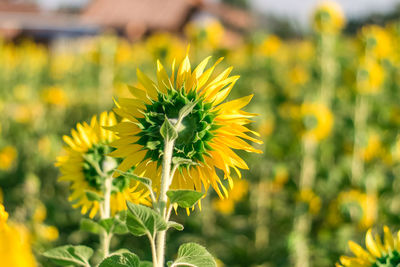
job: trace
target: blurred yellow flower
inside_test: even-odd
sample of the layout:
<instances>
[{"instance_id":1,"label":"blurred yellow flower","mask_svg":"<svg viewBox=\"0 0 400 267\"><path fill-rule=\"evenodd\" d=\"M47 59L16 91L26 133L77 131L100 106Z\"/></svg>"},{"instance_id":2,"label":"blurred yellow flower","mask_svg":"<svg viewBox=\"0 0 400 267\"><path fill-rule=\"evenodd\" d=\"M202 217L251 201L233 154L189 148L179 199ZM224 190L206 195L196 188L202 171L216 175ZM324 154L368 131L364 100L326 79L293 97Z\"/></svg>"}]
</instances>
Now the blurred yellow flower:
<instances>
[{"instance_id":1,"label":"blurred yellow flower","mask_svg":"<svg viewBox=\"0 0 400 267\"><path fill-rule=\"evenodd\" d=\"M332 130L334 119L332 112L324 104L320 103L306 103L308 102L302 104L301 109L301 115L303 119L305 125L306 131L303 136L304 138L312 140L317 142L322 140L329 136Z\"/></svg>"},{"instance_id":2,"label":"blurred yellow flower","mask_svg":"<svg viewBox=\"0 0 400 267\"><path fill-rule=\"evenodd\" d=\"M229 197L224 199L214 199L212 203L214 209L219 212L226 215L231 214L233 213L235 205L237 202L241 201L248 192L249 186L248 181L244 180L235 179L233 188L231 189L229 193Z\"/></svg>"},{"instance_id":3,"label":"blurred yellow flower","mask_svg":"<svg viewBox=\"0 0 400 267\"><path fill-rule=\"evenodd\" d=\"M47 210L45 205L40 201L39 200L35 206L34 211L32 217L32 225L31 223L32 231L32 236L33 242L42 242L44 241L49 242L54 241L58 238L59 234L58 230L55 226L51 226L44 224L47 214Z\"/></svg>"},{"instance_id":4,"label":"blurred yellow flower","mask_svg":"<svg viewBox=\"0 0 400 267\"><path fill-rule=\"evenodd\" d=\"M271 188L272 192L279 192L285 185L288 182L289 178L289 173L287 167L283 165L277 165L274 171L274 178L272 182L271 183Z\"/></svg>"},{"instance_id":5,"label":"blurred yellow flower","mask_svg":"<svg viewBox=\"0 0 400 267\"><path fill-rule=\"evenodd\" d=\"M17 48L13 43L7 43L9 44L5 44L2 48L2 53L3 61L7 64L4 64L5 73L8 74L12 72L10 71L13 71L19 63L18 61L19 59Z\"/></svg>"},{"instance_id":6,"label":"blurred yellow flower","mask_svg":"<svg viewBox=\"0 0 400 267\"><path fill-rule=\"evenodd\" d=\"M0 170L6 171L10 169L14 163L16 159L17 155L17 150L12 146L6 146L0 150Z\"/></svg>"},{"instance_id":7,"label":"blurred yellow flower","mask_svg":"<svg viewBox=\"0 0 400 267\"><path fill-rule=\"evenodd\" d=\"M297 194L296 199L299 203L300 202L304 203L308 205L308 210L311 214L316 215L320 211L321 207L321 200L319 196L314 193L311 189L303 189Z\"/></svg>"},{"instance_id":8,"label":"blurred yellow flower","mask_svg":"<svg viewBox=\"0 0 400 267\"><path fill-rule=\"evenodd\" d=\"M281 40L278 36L274 35L269 35L264 39L258 48L259 53L264 56L269 57L276 55L282 45L282 41Z\"/></svg>"},{"instance_id":9,"label":"blurred yellow flower","mask_svg":"<svg viewBox=\"0 0 400 267\"><path fill-rule=\"evenodd\" d=\"M223 26L218 20L212 19L202 21L194 21L188 24L185 28L185 33L187 37L191 40L198 43L197 44L201 46L205 46L208 48L217 49L223 45L224 37L224 33L225 31Z\"/></svg>"},{"instance_id":10,"label":"blurred yellow flower","mask_svg":"<svg viewBox=\"0 0 400 267\"><path fill-rule=\"evenodd\" d=\"M369 135L368 140L366 147L362 148L361 153L362 156L365 161L368 162L383 155L384 151L379 135L374 132Z\"/></svg>"},{"instance_id":11,"label":"blurred yellow flower","mask_svg":"<svg viewBox=\"0 0 400 267\"><path fill-rule=\"evenodd\" d=\"M47 59L48 55L46 48L42 45L36 43L32 41L24 41L20 47L22 55L21 58L23 61L21 65L24 68L26 68L26 72L31 75L35 75L40 71L44 68L43 67L47 64L48 57Z\"/></svg>"},{"instance_id":12,"label":"blurred yellow flower","mask_svg":"<svg viewBox=\"0 0 400 267\"><path fill-rule=\"evenodd\" d=\"M2 266L13 267L32 267L37 266L33 255L31 250L30 239L29 235L27 231L23 226L11 225L7 225L8 214L5 210L3 205L0 203L0 257Z\"/></svg>"},{"instance_id":13,"label":"blurred yellow flower","mask_svg":"<svg viewBox=\"0 0 400 267\"><path fill-rule=\"evenodd\" d=\"M248 192L249 188L249 184L247 180L237 179L235 179L233 188L231 189L229 194L229 198L236 202L242 200L244 197Z\"/></svg>"},{"instance_id":14,"label":"blurred yellow flower","mask_svg":"<svg viewBox=\"0 0 400 267\"><path fill-rule=\"evenodd\" d=\"M39 222L39 223L44 221L47 215L47 211L46 208L43 203L39 203L36 207L36 208L33 214L33 221L35 222Z\"/></svg>"},{"instance_id":15,"label":"blurred yellow flower","mask_svg":"<svg viewBox=\"0 0 400 267\"><path fill-rule=\"evenodd\" d=\"M128 41L124 40L119 40L118 45L117 43L116 53L115 58L116 56L116 61L117 65L120 64L124 64L132 62L132 54L133 50L131 45Z\"/></svg>"},{"instance_id":16,"label":"blurred yellow flower","mask_svg":"<svg viewBox=\"0 0 400 267\"><path fill-rule=\"evenodd\" d=\"M316 32L323 33L335 34L339 32L344 26L346 22L343 11L341 7L337 2L333 1L323 1L317 6L313 16L313 27Z\"/></svg>"},{"instance_id":17,"label":"blurred yellow flower","mask_svg":"<svg viewBox=\"0 0 400 267\"><path fill-rule=\"evenodd\" d=\"M50 226L42 224L38 224L36 230L39 237L39 238L50 242L57 240L59 236L59 232L57 228L54 226Z\"/></svg>"},{"instance_id":18,"label":"blurred yellow flower","mask_svg":"<svg viewBox=\"0 0 400 267\"><path fill-rule=\"evenodd\" d=\"M57 86L53 86L42 90L41 94L41 98L45 103L56 106L62 107L66 106L67 102L67 97L65 91L61 88Z\"/></svg>"},{"instance_id":19,"label":"blurred yellow flower","mask_svg":"<svg viewBox=\"0 0 400 267\"><path fill-rule=\"evenodd\" d=\"M377 210L378 206L377 197L373 195L368 195L364 193L357 190L351 190L349 191L345 191L340 193L337 199L337 209L344 211L350 216L351 220L358 222L360 228L365 229L371 227L375 222L377 218ZM339 211L335 210L332 215L338 218L337 213Z\"/></svg>"},{"instance_id":20,"label":"blurred yellow flower","mask_svg":"<svg viewBox=\"0 0 400 267\"><path fill-rule=\"evenodd\" d=\"M366 94L374 94L380 92L382 89L382 85L384 81L385 77L385 72L382 66L376 60L364 58L361 62L359 68L357 75L357 89L359 93Z\"/></svg>"},{"instance_id":21,"label":"blurred yellow flower","mask_svg":"<svg viewBox=\"0 0 400 267\"><path fill-rule=\"evenodd\" d=\"M78 57L70 52L57 52L59 53L54 53L54 54L51 58L52 60L50 66L50 71L53 77L56 78L61 78L73 69L76 63L76 58Z\"/></svg>"},{"instance_id":22,"label":"blurred yellow flower","mask_svg":"<svg viewBox=\"0 0 400 267\"><path fill-rule=\"evenodd\" d=\"M381 238L378 234L372 235L372 230L368 229L365 239L366 250L352 240L348 242L349 247L351 251L354 255L354 257L342 256L340 258L340 263L335 264L338 267L364 267L387 266L398 266L400 263L400 232L397 233L397 235L393 235L388 227L384 225L383 230L384 234L383 239L383 243Z\"/></svg>"},{"instance_id":23,"label":"blurred yellow flower","mask_svg":"<svg viewBox=\"0 0 400 267\"><path fill-rule=\"evenodd\" d=\"M158 33L152 35L145 40L145 52L150 53L150 55L154 60L159 59L164 61L172 65L174 59L178 60L182 58L182 55L184 55L185 47L184 43L180 39L173 35L166 33ZM148 63L148 58L146 60Z\"/></svg>"},{"instance_id":24,"label":"blurred yellow flower","mask_svg":"<svg viewBox=\"0 0 400 267\"><path fill-rule=\"evenodd\" d=\"M378 59L392 59L395 55L393 48L393 42L390 33L387 32L386 29L376 25L369 25L363 27L361 31L361 36L363 44L364 53L368 56L376 57L374 58Z\"/></svg>"},{"instance_id":25,"label":"blurred yellow flower","mask_svg":"<svg viewBox=\"0 0 400 267\"><path fill-rule=\"evenodd\" d=\"M235 205L235 201L234 203L233 199L228 198L224 199L219 199L219 198L213 200L212 205L214 209L215 210L222 214L228 215L233 213Z\"/></svg>"},{"instance_id":26,"label":"blurred yellow flower","mask_svg":"<svg viewBox=\"0 0 400 267\"><path fill-rule=\"evenodd\" d=\"M289 81L290 81L292 85L304 85L309 79L309 75L305 68L299 65L296 66L290 69L289 74Z\"/></svg>"},{"instance_id":27,"label":"blurred yellow flower","mask_svg":"<svg viewBox=\"0 0 400 267\"><path fill-rule=\"evenodd\" d=\"M14 120L20 123L27 123L31 121L33 116L32 115L31 109L28 106L24 105L17 105L13 114Z\"/></svg>"}]
</instances>

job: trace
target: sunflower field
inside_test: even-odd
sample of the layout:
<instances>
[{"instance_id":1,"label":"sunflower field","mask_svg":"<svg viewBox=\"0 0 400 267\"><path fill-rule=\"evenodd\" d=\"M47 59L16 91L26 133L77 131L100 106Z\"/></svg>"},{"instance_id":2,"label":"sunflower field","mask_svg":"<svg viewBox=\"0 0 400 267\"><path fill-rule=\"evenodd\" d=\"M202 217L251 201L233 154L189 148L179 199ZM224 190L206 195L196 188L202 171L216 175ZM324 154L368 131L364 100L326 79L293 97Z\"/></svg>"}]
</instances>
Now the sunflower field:
<instances>
[{"instance_id":1,"label":"sunflower field","mask_svg":"<svg viewBox=\"0 0 400 267\"><path fill-rule=\"evenodd\" d=\"M304 267L353 266L400 266L400 216L400 22L393 21L385 25L365 25L354 35L342 33L346 20L339 6L331 2L325 2L316 8L312 20L312 31L301 38L282 39L274 34L255 33L234 44L225 44L225 28L216 20L205 24L189 23L181 35L156 33L140 41L132 42L113 35L106 35L59 41L50 47L27 40L16 44L0 40L0 212L0 265L14 267L48 266L167 266L239 266L270 267L287 266Z\"/></svg>"}]
</instances>

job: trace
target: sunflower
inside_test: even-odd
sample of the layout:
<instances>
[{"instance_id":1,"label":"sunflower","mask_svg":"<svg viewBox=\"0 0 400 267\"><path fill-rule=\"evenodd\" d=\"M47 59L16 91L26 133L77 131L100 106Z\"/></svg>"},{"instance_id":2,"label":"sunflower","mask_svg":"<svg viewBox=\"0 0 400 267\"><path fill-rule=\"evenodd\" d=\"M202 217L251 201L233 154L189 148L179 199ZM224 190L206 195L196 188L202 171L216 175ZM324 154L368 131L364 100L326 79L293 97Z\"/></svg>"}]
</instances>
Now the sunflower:
<instances>
[{"instance_id":1,"label":"sunflower","mask_svg":"<svg viewBox=\"0 0 400 267\"><path fill-rule=\"evenodd\" d=\"M371 53L371 55L378 59L387 59L391 60L394 56L395 52L393 48L393 42L392 37L386 29L376 25L369 25L363 27L360 33L360 38L362 43L362 47L365 52L366 49L368 53Z\"/></svg>"},{"instance_id":2,"label":"sunflower","mask_svg":"<svg viewBox=\"0 0 400 267\"><path fill-rule=\"evenodd\" d=\"M58 180L71 182L71 187L72 193L68 199L74 203L73 208L81 207L82 214L89 212L90 218L94 217L101 208L100 201L93 198L93 195L101 197L104 195L105 178L102 174L111 175L119 160L107 156L108 153L112 152L112 148L108 146L109 143L116 140L117 136L112 132L101 127L104 126L111 126L117 123L114 113L102 112L98 121L96 116L92 117L90 124L84 123L78 123L76 129L71 130L72 137L64 135L63 139L68 146L65 149L67 155L58 157L56 165L60 167L62 175ZM110 201L111 215L126 209L126 200L136 203L148 204L147 196L148 192L141 188L139 183L120 177L113 179Z\"/></svg>"},{"instance_id":3,"label":"sunflower","mask_svg":"<svg viewBox=\"0 0 400 267\"><path fill-rule=\"evenodd\" d=\"M373 225L376 221L377 217L377 197L372 194L367 194L358 190L352 189L354 190L344 191L338 195L337 199L331 202L329 215L328 221L335 225L337 225L345 220L350 220L358 223L358 227L361 229L367 229Z\"/></svg>"},{"instance_id":4,"label":"sunflower","mask_svg":"<svg viewBox=\"0 0 400 267\"><path fill-rule=\"evenodd\" d=\"M303 118L306 130L302 138L310 139L317 142L322 140L328 137L331 133L334 121L334 118L332 113L328 107L321 103L314 103L306 102L302 104L300 112Z\"/></svg>"},{"instance_id":5,"label":"sunflower","mask_svg":"<svg viewBox=\"0 0 400 267\"><path fill-rule=\"evenodd\" d=\"M400 231L394 237L387 226L384 226L384 242L382 243L380 236L376 234L374 239L372 234L371 229L367 232L365 240L367 251L353 241L349 241L349 245L350 249L355 256L355 257L342 256L340 259L340 264L338 263L335 265L338 267L364 267L387 266L398 266L400 263Z\"/></svg>"},{"instance_id":6,"label":"sunflower","mask_svg":"<svg viewBox=\"0 0 400 267\"><path fill-rule=\"evenodd\" d=\"M140 84L136 87L128 87L134 98L120 98L114 112L123 117L123 121L111 128L121 138L110 144L117 149L109 155L125 158L118 168L123 172L135 166L134 172L138 175L147 177L153 180L154 191L159 192L160 188L161 165L164 146L164 140L160 133L160 129L166 117L171 121L176 121L180 110L189 103L194 103L194 107L182 122L182 127L176 140L173 152L173 159L183 159L191 163L179 165L173 177L170 189L186 189L202 191L203 187L206 191L211 184L221 199L228 196L228 191L216 172L224 173L224 179L228 179L230 188L233 188L232 169L241 178L241 173L239 169L249 169L244 160L239 157L234 150L243 150L249 152L262 153L242 139L259 143L263 143L256 138L248 135L260 136L256 132L249 130L245 125L251 122L250 118L256 115L240 110L251 101L252 95L227 102L221 103L226 99L239 76L229 76L232 70L232 66L225 70L214 78L210 78L216 66L222 59L218 60L212 67L205 69L210 57L206 58L192 71L189 59L187 55L176 71L174 62L172 66L172 73L169 77L161 63L157 60L157 82L153 81L139 70L136 72Z\"/></svg>"},{"instance_id":7,"label":"sunflower","mask_svg":"<svg viewBox=\"0 0 400 267\"><path fill-rule=\"evenodd\" d=\"M302 203L306 205L309 212L314 215L317 215L321 208L321 198L312 191L313 190L307 189L303 189L297 194L296 198L296 202Z\"/></svg>"},{"instance_id":8,"label":"sunflower","mask_svg":"<svg viewBox=\"0 0 400 267\"><path fill-rule=\"evenodd\" d=\"M378 93L382 90L382 86L385 81L385 71L383 67L380 63L373 59L367 58L362 58L359 67L357 75L357 82L358 84L357 89L359 93L364 94L374 94Z\"/></svg>"},{"instance_id":9,"label":"sunflower","mask_svg":"<svg viewBox=\"0 0 400 267\"><path fill-rule=\"evenodd\" d=\"M346 22L343 11L340 5L333 1L322 1L318 6L314 12L313 19L313 26L316 31L321 33L329 33L334 34L339 32L344 26Z\"/></svg>"},{"instance_id":10,"label":"sunflower","mask_svg":"<svg viewBox=\"0 0 400 267\"><path fill-rule=\"evenodd\" d=\"M33 267L37 266L36 262L31 249L31 244L29 234L26 228L21 225L11 225L7 224L8 217L8 213L5 211L4 206L0 203L0 255L3 266L24 267Z\"/></svg>"}]
</instances>

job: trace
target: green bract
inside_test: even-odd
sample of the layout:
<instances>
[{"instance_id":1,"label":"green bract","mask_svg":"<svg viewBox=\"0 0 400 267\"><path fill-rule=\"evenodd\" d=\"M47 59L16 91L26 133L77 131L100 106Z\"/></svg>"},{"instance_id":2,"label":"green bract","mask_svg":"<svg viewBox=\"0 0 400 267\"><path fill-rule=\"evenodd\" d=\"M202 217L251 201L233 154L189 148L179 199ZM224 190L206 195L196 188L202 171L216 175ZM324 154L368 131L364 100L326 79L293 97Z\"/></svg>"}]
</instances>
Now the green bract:
<instances>
[{"instance_id":1,"label":"green bract","mask_svg":"<svg viewBox=\"0 0 400 267\"><path fill-rule=\"evenodd\" d=\"M391 253L383 256L379 258L377 258L377 261L370 267L384 267L399 266L400 262L400 253L396 251L392 251Z\"/></svg>"},{"instance_id":2,"label":"green bract","mask_svg":"<svg viewBox=\"0 0 400 267\"><path fill-rule=\"evenodd\" d=\"M195 161L204 162L203 155L208 155L207 151L211 150L209 142L213 137L213 131L218 128L214 120L217 114L212 109L212 104L204 102L195 90L186 93L183 87L179 90L169 89L166 94L158 93L157 100L145 105L144 118L138 118L138 124L142 131L137 135L141 138L136 142L148 149L145 159L149 159L160 162L163 153L164 143L164 139L160 132L160 128L166 117L170 120L172 124L175 124L179 117L181 110L190 103L195 103L193 107L184 118L179 129L175 129L180 133L175 142L173 156L176 157L188 159Z\"/></svg>"},{"instance_id":3,"label":"green bract","mask_svg":"<svg viewBox=\"0 0 400 267\"><path fill-rule=\"evenodd\" d=\"M115 166L122 161L119 159L113 158L106 156L114 150L113 148L105 144L94 144L85 154L82 168L85 180L88 182L89 186L97 191L104 191L104 186L105 180L104 176L111 175L114 170ZM125 189L129 187L130 179L124 176L120 176L113 179L112 184L112 192L121 192Z\"/></svg>"}]
</instances>

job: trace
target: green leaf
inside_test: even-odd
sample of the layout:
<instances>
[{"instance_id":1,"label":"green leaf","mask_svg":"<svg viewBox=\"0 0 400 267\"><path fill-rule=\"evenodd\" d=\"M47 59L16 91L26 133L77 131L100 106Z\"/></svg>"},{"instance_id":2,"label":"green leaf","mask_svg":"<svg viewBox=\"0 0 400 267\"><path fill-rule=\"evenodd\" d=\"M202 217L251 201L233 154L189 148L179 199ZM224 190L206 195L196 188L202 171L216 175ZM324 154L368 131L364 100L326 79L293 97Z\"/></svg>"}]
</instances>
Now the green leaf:
<instances>
[{"instance_id":1,"label":"green leaf","mask_svg":"<svg viewBox=\"0 0 400 267\"><path fill-rule=\"evenodd\" d=\"M195 102L191 102L187 104L183 107L180 110L178 116L178 120L183 120L183 118L190 114L195 106L196 106L197 102L196 100Z\"/></svg>"},{"instance_id":2,"label":"green leaf","mask_svg":"<svg viewBox=\"0 0 400 267\"><path fill-rule=\"evenodd\" d=\"M155 150L159 147L157 146L162 142L158 141L150 141L146 143L146 147L151 150Z\"/></svg>"},{"instance_id":3,"label":"green leaf","mask_svg":"<svg viewBox=\"0 0 400 267\"><path fill-rule=\"evenodd\" d=\"M113 255L117 254L130 253L131 253L129 249L124 248L120 248L122 249L119 249L115 251L112 253Z\"/></svg>"},{"instance_id":4,"label":"green leaf","mask_svg":"<svg viewBox=\"0 0 400 267\"><path fill-rule=\"evenodd\" d=\"M178 133L175 127L171 123L166 116L164 122L162 125L160 129L160 132L162 136L165 140L175 140L177 137L178 139Z\"/></svg>"},{"instance_id":5,"label":"green leaf","mask_svg":"<svg viewBox=\"0 0 400 267\"><path fill-rule=\"evenodd\" d=\"M125 234L129 233L129 231L125 222L121 220L117 219L115 219L114 223L114 227L112 232L118 234Z\"/></svg>"},{"instance_id":6,"label":"green leaf","mask_svg":"<svg viewBox=\"0 0 400 267\"><path fill-rule=\"evenodd\" d=\"M173 263L168 266L172 267L179 266L204 267L217 267L216 263L211 254L202 246L198 244L194 243L187 243L180 246L178 252L178 257Z\"/></svg>"},{"instance_id":7,"label":"green leaf","mask_svg":"<svg viewBox=\"0 0 400 267\"><path fill-rule=\"evenodd\" d=\"M179 157L173 157L172 159L172 163L175 165L198 165L198 163L193 161L193 160L188 159Z\"/></svg>"},{"instance_id":8,"label":"green leaf","mask_svg":"<svg viewBox=\"0 0 400 267\"><path fill-rule=\"evenodd\" d=\"M51 249L43 253L43 255L51 260L55 263L62 266L74 265L75 266L90 266L88 262L90 258L93 254L93 250L91 248L84 246L77 246L67 245Z\"/></svg>"},{"instance_id":9,"label":"green leaf","mask_svg":"<svg viewBox=\"0 0 400 267\"><path fill-rule=\"evenodd\" d=\"M87 191L89 190L85 191L86 197L87 197L89 201L96 201L100 202L104 200L104 198L99 194L95 192L91 191Z\"/></svg>"},{"instance_id":10,"label":"green leaf","mask_svg":"<svg viewBox=\"0 0 400 267\"><path fill-rule=\"evenodd\" d=\"M166 193L169 198L171 203L177 203L180 207L185 208L189 208L193 206L203 195L203 193L201 192L196 191L192 190L170 190Z\"/></svg>"},{"instance_id":11,"label":"green leaf","mask_svg":"<svg viewBox=\"0 0 400 267\"><path fill-rule=\"evenodd\" d=\"M139 257L134 254L129 252L124 252L126 253L121 253L112 255L105 259L100 263L99 267L140 267L139 263L140 263Z\"/></svg>"},{"instance_id":12,"label":"green leaf","mask_svg":"<svg viewBox=\"0 0 400 267\"><path fill-rule=\"evenodd\" d=\"M182 231L184 229L183 225L173 221L169 221L167 224L167 228L170 229L168 228L173 228L179 231Z\"/></svg>"},{"instance_id":13,"label":"green leaf","mask_svg":"<svg viewBox=\"0 0 400 267\"><path fill-rule=\"evenodd\" d=\"M153 263L149 261L141 261L139 267L153 267Z\"/></svg>"},{"instance_id":14,"label":"green leaf","mask_svg":"<svg viewBox=\"0 0 400 267\"><path fill-rule=\"evenodd\" d=\"M104 229L107 233L111 233L110 232L112 229L114 225L114 218L106 218L108 219L103 219L99 221L99 223Z\"/></svg>"},{"instance_id":15,"label":"green leaf","mask_svg":"<svg viewBox=\"0 0 400 267\"><path fill-rule=\"evenodd\" d=\"M115 170L126 177L142 183L147 186L152 186L152 182L151 179L143 177L141 177L129 172L124 172L119 170Z\"/></svg>"},{"instance_id":16,"label":"green leaf","mask_svg":"<svg viewBox=\"0 0 400 267\"><path fill-rule=\"evenodd\" d=\"M153 210L147 207L140 205L134 204L130 202L127 202L128 209L130 211L128 215L126 224L128 229L133 235L137 236L141 236L147 234L154 235L154 232L167 229L167 225L164 219L157 213Z\"/></svg>"},{"instance_id":17,"label":"green leaf","mask_svg":"<svg viewBox=\"0 0 400 267\"><path fill-rule=\"evenodd\" d=\"M122 211L121 211L116 214L116 218L122 221L125 221L127 216L127 212L128 211L124 210Z\"/></svg>"},{"instance_id":18,"label":"green leaf","mask_svg":"<svg viewBox=\"0 0 400 267\"><path fill-rule=\"evenodd\" d=\"M84 218L80 220L80 229L83 231L89 232L95 234L99 234L102 230L102 226L100 225L96 222L90 219Z\"/></svg>"}]
</instances>

